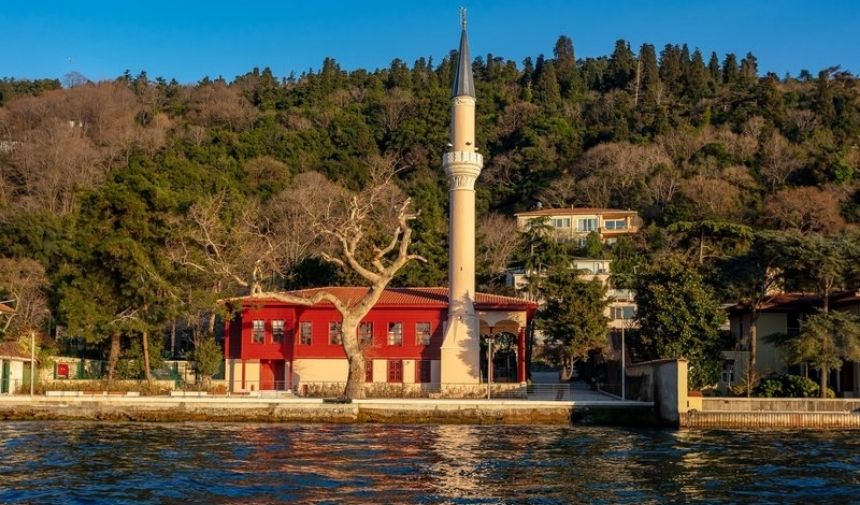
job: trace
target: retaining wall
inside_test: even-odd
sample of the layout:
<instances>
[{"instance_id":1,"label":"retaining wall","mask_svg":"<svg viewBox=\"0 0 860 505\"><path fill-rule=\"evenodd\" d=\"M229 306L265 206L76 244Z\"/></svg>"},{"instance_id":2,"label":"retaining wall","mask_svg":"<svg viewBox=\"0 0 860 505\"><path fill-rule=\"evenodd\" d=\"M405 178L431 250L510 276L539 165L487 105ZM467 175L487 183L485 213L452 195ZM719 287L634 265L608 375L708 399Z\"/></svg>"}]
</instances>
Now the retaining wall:
<instances>
[{"instance_id":1,"label":"retaining wall","mask_svg":"<svg viewBox=\"0 0 860 505\"><path fill-rule=\"evenodd\" d=\"M618 424L649 425L654 423L651 404L622 404L618 402L553 402L510 400L471 401L467 400L358 400L349 404L334 404L312 399L183 398L155 397L126 398L122 397L87 398L83 397L37 397L31 400L25 397L7 397L0 399L0 420L94 420L164 422L187 421L257 422L332 422L341 423L364 422L456 424L548 424L569 425L573 422L579 424Z\"/></svg>"},{"instance_id":2,"label":"retaining wall","mask_svg":"<svg viewBox=\"0 0 860 505\"><path fill-rule=\"evenodd\" d=\"M829 430L860 429L860 415L852 413L828 412L817 413L813 412L800 413L782 412L703 412L693 411L686 414L682 419L681 426L687 428L755 429L804 429Z\"/></svg>"},{"instance_id":3,"label":"retaining wall","mask_svg":"<svg viewBox=\"0 0 860 505\"><path fill-rule=\"evenodd\" d=\"M702 398L701 411L706 412L736 412L740 411L747 412L860 412L860 400L854 399L826 399L804 398Z\"/></svg>"},{"instance_id":4,"label":"retaining wall","mask_svg":"<svg viewBox=\"0 0 860 505\"><path fill-rule=\"evenodd\" d=\"M701 408L689 412L682 416L681 426L692 428L777 429L860 429L860 400L848 399L771 398L701 398Z\"/></svg>"},{"instance_id":5,"label":"retaining wall","mask_svg":"<svg viewBox=\"0 0 860 505\"><path fill-rule=\"evenodd\" d=\"M663 423L673 426L678 426L682 415L688 411L689 407L688 399L687 360L683 359L665 359L633 364L626 367L626 395L628 399L645 402L653 402L656 413Z\"/></svg>"}]
</instances>

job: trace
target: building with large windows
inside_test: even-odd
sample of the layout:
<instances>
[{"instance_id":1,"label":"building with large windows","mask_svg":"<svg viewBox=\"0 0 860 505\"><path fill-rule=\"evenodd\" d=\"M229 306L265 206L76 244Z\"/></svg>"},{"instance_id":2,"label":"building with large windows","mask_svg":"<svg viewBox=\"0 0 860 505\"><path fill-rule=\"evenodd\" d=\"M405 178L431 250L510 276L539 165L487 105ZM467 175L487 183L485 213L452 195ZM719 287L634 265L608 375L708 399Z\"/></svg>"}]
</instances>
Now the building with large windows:
<instances>
[{"instance_id":1,"label":"building with large windows","mask_svg":"<svg viewBox=\"0 0 860 505\"><path fill-rule=\"evenodd\" d=\"M756 326L756 367L755 372L758 377L786 373L808 377L820 381L819 372L810 363L792 364L787 362L783 351L767 337L777 334L795 336L799 334L807 317L820 312L823 302L820 296L809 293L789 293L772 293L759 310L754 324L751 307L745 303L738 303L727 308L731 336L734 344L732 348L723 352L723 368L719 385L726 389L743 383L746 378L750 360L750 336L752 324ZM829 370L828 384L838 397L860 397L860 361L845 361L841 368ZM833 293L829 302L830 309L860 316L860 291L843 291Z\"/></svg>"},{"instance_id":2,"label":"building with large windows","mask_svg":"<svg viewBox=\"0 0 860 505\"><path fill-rule=\"evenodd\" d=\"M608 328L614 331L622 329L629 329L636 328L636 324L633 320L636 310L635 291L628 289L620 289L612 287L610 271L612 260L608 259L578 258L572 258L570 267L578 272L583 280L597 280L607 287L607 296L609 304L604 314L609 318ZM512 268L506 272L506 285L514 288L519 292L524 292L528 290L528 279L535 273L528 273L522 268Z\"/></svg>"},{"instance_id":3,"label":"building with large windows","mask_svg":"<svg viewBox=\"0 0 860 505\"><path fill-rule=\"evenodd\" d=\"M642 225L642 220L635 211L627 210L600 208L572 208L562 208L540 209L515 214L518 230L525 230L537 220L545 220L546 224L552 227L554 236L561 241L571 242L581 247L585 244L586 237L593 232L597 232L604 243L614 243L619 236L637 233Z\"/></svg>"}]
</instances>

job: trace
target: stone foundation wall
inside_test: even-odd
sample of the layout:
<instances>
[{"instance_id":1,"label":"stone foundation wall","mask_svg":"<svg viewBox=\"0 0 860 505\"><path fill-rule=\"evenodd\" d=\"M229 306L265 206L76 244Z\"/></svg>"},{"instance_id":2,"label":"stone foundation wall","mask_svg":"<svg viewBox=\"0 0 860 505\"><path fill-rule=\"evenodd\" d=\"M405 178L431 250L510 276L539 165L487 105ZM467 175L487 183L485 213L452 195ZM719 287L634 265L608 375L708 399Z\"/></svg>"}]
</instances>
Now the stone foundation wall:
<instances>
[{"instance_id":1,"label":"stone foundation wall","mask_svg":"<svg viewBox=\"0 0 860 505\"><path fill-rule=\"evenodd\" d=\"M769 398L701 398L701 407L682 416L682 426L692 428L776 429L860 429L860 400L847 399Z\"/></svg>"},{"instance_id":2,"label":"stone foundation wall","mask_svg":"<svg viewBox=\"0 0 860 505\"><path fill-rule=\"evenodd\" d=\"M446 399L487 399L487 384L448 384L444 385L424 383L365 383L365 393L367 398L423 398ZM345 383L333 382L323 382L319 383L306 383L300 384L296 391L299 396L307 398L334 398L343 394ZM490 393L492 398L526 399L526 384L516 383L495 383L490 385Z\"/></svg>"},{"instance_id":3,"label":"stone foundation wall","mask_svg":"<svg viewBox=\"0 0 860 505\"><path fill-rule=\"evenodd\" d=\"M551 424L570 425L573 406L514 401L479 402L444 400L366 400L345 404L326 404L319 400L262 400L258 399L178 398L169 399L119 398L90 399L84 398L41 398L31 401L23 399L0 402L0 420L72 420L156 422L200 421L221 422L315 422L338 423L367 422L459 424Z\"/></svg>"},{"instance_id":4,"label":"stone foundation wall","mask_svg":"<svg viewBox=\"0 0 860 505\"><path fill-rule=\"evenodd\" d=\"M441 386L439 394L440 398L461 399L483 399L488 397L488 384L446 384ZM494 383L489 385L490 392L490 398L512 398L525 399L527 396L525 383Z\"/></svg>"},{"instance_id":5,"label":"stone foundation wall","mask_svg":"<svg viewBox=\"0 0 860 505\"><path fill-rule=\"evenodd\" d=\"M723 412L853 412L860 412L860 400L850 399L825 399L803 398L702 398L701 412L712 412L716 411Z\"/></svg>"},{"instance_id":6,"label":"stone foundation wall","mask_svg":"<svg viewBox=\"0 0 860 505\"><path fill-rule=\"evenodd\" d=\"M824 413L772 412L705 412L691 411L682 417L681 426L687 428L753 429L802 429L829 430L860 429L860 414L833 412Z\"/></svg>"}]
</instances>

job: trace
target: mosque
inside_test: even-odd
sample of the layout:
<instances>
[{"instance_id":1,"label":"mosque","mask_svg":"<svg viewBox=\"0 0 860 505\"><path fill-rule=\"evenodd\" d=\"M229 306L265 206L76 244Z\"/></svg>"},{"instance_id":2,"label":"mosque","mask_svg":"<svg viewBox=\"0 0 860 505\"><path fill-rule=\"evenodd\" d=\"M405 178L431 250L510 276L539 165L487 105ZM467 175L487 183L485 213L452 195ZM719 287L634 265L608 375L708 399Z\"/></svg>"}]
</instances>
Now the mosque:
<instances>
[{"instance_id":1,"label":"mosque","mask_svg":"<svg viewBox=\"0 0 860 505\"><path fill-rule=\"evenodd\" d=\"M449 151L444 154L442 162L449 184L449 258L448 287L388 288L358 328L365 360L365 386L398 387L402 391L435 392L444 396L461 396L485 390L484 381L517 385L526 382L526 330L537 308L535 303L517 298L475 292L475 184L483 166L483 158L475 147L475 119L476 97L465 21L462 28L457 65L452 90L452 110ZM340 314L331 303L323 301L312 306L256 298L240 300L242 305L225 330L226 379L232 392L279 390L303 391L346 382L348 365L340 334ZM331 287L322 289L344 301L358 299L367 291L367 287ZM499 350L489 362L481 351L481 335L491 335ZM292 292L300 296L312 296L316 289Z\"/></svg>"}]
</instances>

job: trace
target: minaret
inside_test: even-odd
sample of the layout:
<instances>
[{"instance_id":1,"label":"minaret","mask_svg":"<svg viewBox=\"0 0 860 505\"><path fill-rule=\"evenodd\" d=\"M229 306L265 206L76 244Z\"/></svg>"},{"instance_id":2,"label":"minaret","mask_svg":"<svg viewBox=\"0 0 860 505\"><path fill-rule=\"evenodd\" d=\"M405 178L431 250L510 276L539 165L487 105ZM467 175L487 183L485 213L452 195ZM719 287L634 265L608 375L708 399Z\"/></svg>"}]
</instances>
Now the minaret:
<instances>
[{"instance_id":1,"label":"minaret","mask_svg":"<svg viewBox=\"0 0 860 505\"><path fill-rule=\"evenodd\" d=\"M461 22L462 28L457 66L452 89L452 112L450 132L450 147L443 157L443 164L449 183L449 308L444 340L441 349L441 386L448 384L477 384L480 380L479 349L479 323L474 310L475 280L475 193L474 186L483 166L483 157L475 151L475 112L476 100L466 28L465 10L461 10Z\"/></svg>"}]
</instances>

